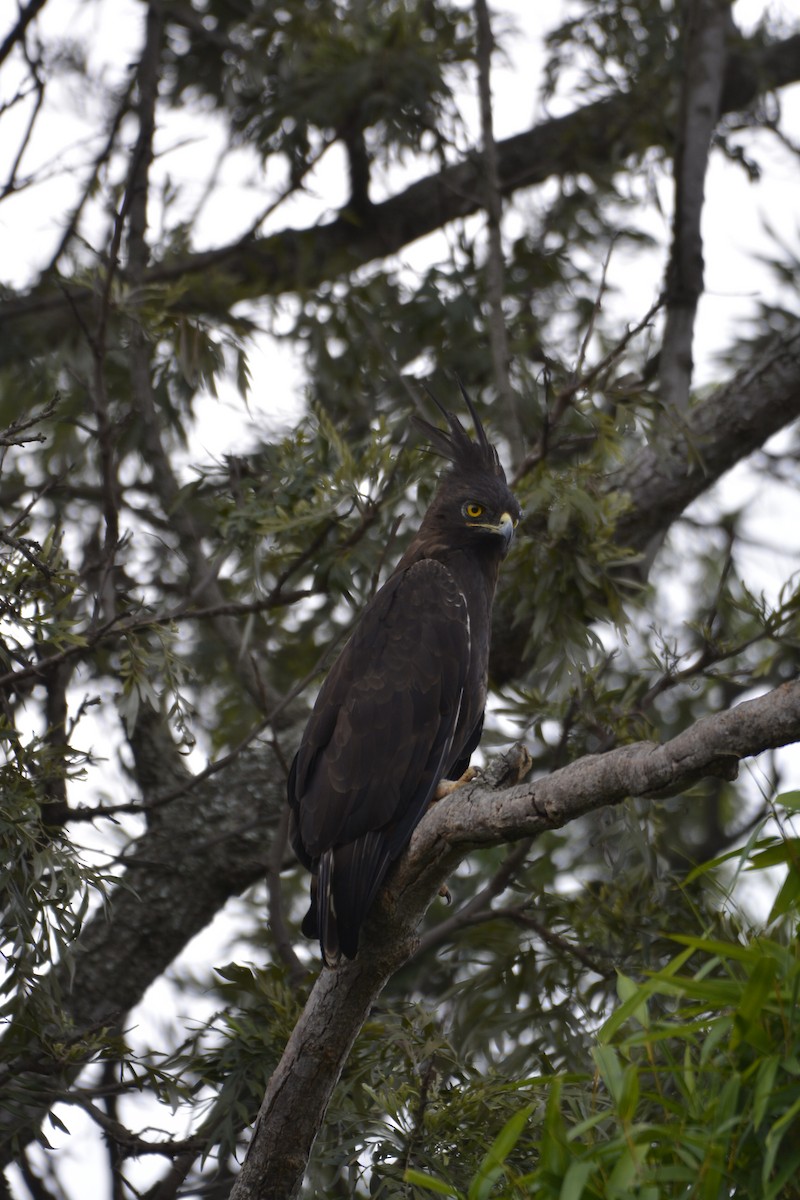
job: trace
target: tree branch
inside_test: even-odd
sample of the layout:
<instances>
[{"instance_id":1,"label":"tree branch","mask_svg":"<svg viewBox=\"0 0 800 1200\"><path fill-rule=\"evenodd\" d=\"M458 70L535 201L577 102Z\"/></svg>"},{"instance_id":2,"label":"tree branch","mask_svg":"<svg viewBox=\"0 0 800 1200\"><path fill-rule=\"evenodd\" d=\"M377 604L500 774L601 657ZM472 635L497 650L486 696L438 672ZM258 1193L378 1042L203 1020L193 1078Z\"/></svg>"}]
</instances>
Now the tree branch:
<instances>
[{"instance_id":1,"label":"tree branch","mask_svg":"<svg viewBox=\"0 0 800 1200\"><path fill-rule=\"evenodd\" d=\"M131 75L108 122L106 140L94 159L78 199L67 219L58 245L50 261L41 274L46 279L55 269L78 228L79 221L85 207L96 187L101 167L108 162L114 149L123 120L129 112L135 77Z\"/></svg>"},{"instance_id":2,"label":"tree branch","mask_svg":"<svg viewBox=\"0 0 800 1200\"><path fill-rule=\"evenodd\" d=\"M46 0L28 0L28 3L20 7L18 18L15 24L0 44L0 65L4 62L15 45L22 40L28 26L45 5Z\"/></svg>"},{"instance_id":3,"label":"tree branch","mask_svg":"<svg viewBox=\"0 0 800 1200\"><path fill-rule=\"evenodd\" d=\"M643 552L652 538L666 530L685 508L731 468L765 443L770 436L800 417L800 323L775 339L755 359L709 397L692 408L679 431L670 420L665 421L650 446L640 449L609 481L610 488L630 495L631 507L617 525L617 542Z\"/></svg>"},{"instance_id":4,"label":"tree branch","mask_svg":"<svg viewBox=\"0 0 800 1200\"><path fill-rule=\"evenodd\" d=\"M638 552L644 557L640 566L630 565L628 572L645 577L651 562L650 547L660 545L666 531L691 503L707 490L727 471L765 443L770 436L800 417L800 322L794 329L774 339L758 357L735 375L733 379L690 410L679 430L669 416L651 442L628 456L624 465L607 479L607 489L627 494L630 503L617 524L615 542ZM513 621L514 599L502 591L502 584L494 610L491 667L491 679L498 686L524 675L529 663L524 651L529 630Z\"/></svg>"},{"instance_id":5,"label":"tree branch","mask_svg":"<svg viewBox=\"0 0 800 1200\"><path fill-rule=\"evenodd\" d=\"M141 714L134 740L138 781L154 815L126 862L125 876L113 889L106 904L84 927L77 942L75 960L55 969L64 1029L70 1031L69 1054L65 1064L55 1062L46 1048L31 1046L24 1013L6 1032L6 1037L20 1037L25 1061L0 1075L0 1088L7 1101L0 1115L0 1167L13 1160L21 1143L34 1136L53 1099L52 1073L62 1077L65 1090L93 1052L91 1038L82 1054L81 1031L114 1026L119 1014L129 1011L194 935L204 928L227 901L264 876L269 860L271 839L285 805L285 775L257 749L241 754L227 769L189 788L169 805L158 806L160 794L192 779L157 715ZM64 1040L49 1029L47 1045ZM28 1061L39 1055L41 1061L32 1072ZM47 1077L47 1088L41 1088L42 1075Z\"/></svg>"},{"instance_id":6,"label":"tree branch","mask_svg":"<svg viewBox=\"0 0 800 1200\"><path fill-rule=\"evenodd\" d=\"M219 563L209 560L203 541L208 532L201 518L182 501L181 488L165 445L161 418L156 402L151 375L151 348L143 328L134 313L131 336L131 359L134 402L143 425L144 441L151 467L154 487L165 513L170 513L172 527L188 569L191 598L217 611L211 623L234 669L238 671L255 706L263 711L275 705L280 697L269 690L263 672L259 671L255 653L246 654L237 622L222 612L226 598L219 580ZM152 147L164 17L157 5L147 9L146 36L139 69L139 137L132 153L125 204L129 211L128 254L128 275L135 291L140 293L147 276L149 250L146 239L147 223L148 173L153 151Z\"/></svg>"},{"instance_id":7,"label":"tree branch","mask_svg":"<svg viewBox=\"0 0 800 1200\"><path fill-rule=\"evenodd\" d=\"M335 970L323 969L267 1088L245 1164L231 1194L231 1200L289 1200L297 1196L315 1136L352 1045L365 1018L390 975L414 952L418 941L417 926L442 881L470 849L536 836L543 831L560 827L589 812L634 797L682 790L706 775L734 777L741 759L800 740L800 682L794 682L728 711L704 718L666 744L640 743L579 760L542 779L501 790L489 790L480 782L459 789L429 809L364 928L359 956Z\"/></svg>"},{"instance_id":8,"label":"tree branch","mask_svg":"<svg viewBox=\"0 0 800 1200\"><path fill-rule=\"evenodd\" d=\"M666 323L660 357L660 396L666 410L683 414L688 408L693 366L692 347L694 325L698 302L703 290L703 255L700 223L704 198L704 184L713 131L718 119L726 59L726 41L733 29L729 0L689 0L682 42L685 51L680 114L674 160L675 193L671 248L666 277Z\"/></svg>"},{"instance_id":9,"label":"tree branch","mask_svg":"<svg viewBox=\"0 0 800 1200\"><path fill-rule=\"evenodd\" d=\"M512 446L521 452L523 445L523 430L509 374L510 354L503 305L505 268L501 234L502 202L497 150L494 136L491 89L491 60L494 43L487 0L475 0L477 35L477 59L483 159L485 166L484 190L487 219L487 254L485 271L488 311L487 321L494 378L502 411L508 413L513 422Z\"/></svg>"},{"instance_id":10,"label":"tree branch","mask_svg":"<svg viewBox=\"0 0 800 1200\"><path fill-rule=\"evenodd\" d=\"M175 311L221 315L240 301L314 286L390 254L456 219L476 213L485 202L482 157L473 153L460 162L415 183L387 201L371 206L371 220L355 224L345 213L333 221L302 230L288 228L272 236L247 238L230 245L150 267L145 276L147 286L183 282L169 306ZM607 175L610 163L618 163L655 145L672 145L673 133L663 118L665 81L651 77L623 94L616 94L496 143L500 191L504 196L541 183L553 175L568 175L577 168L575 146L579 146L582 173ZM0 342L0 366L41 349L42 316L47 318L49 351L73 327L73 312L92 302L92 289L70 281L67 296L47 283L25 295L0 303L0 320L4 335ZM720 109L721 113L743 109L758 95L800 80L800 33L770 46L748 46L728 61Z\"/></svg>"}]
</instances>

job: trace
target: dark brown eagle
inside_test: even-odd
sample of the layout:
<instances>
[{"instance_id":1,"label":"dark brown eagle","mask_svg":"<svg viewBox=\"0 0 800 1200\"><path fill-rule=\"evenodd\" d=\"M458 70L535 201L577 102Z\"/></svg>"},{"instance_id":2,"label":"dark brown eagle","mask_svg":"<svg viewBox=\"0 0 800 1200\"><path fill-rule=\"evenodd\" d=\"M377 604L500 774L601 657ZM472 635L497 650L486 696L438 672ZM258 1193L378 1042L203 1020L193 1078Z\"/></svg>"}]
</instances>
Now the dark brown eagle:
<instances>
[{"instance_id":1,"label":"dark brown eagle","mask_svg":"<svg viewBox=\"0 0 800 1200\"><path fill-rule=\"evenodd\" d=\"M302 927L307 937L319 937L324 963L335 966L341 953L352 959L357 951L360 928L393 861L402 853L442 779L459 779L481 737L486 696L492 605L500 564L508 549L522 510L509 488L497 454L465 392L464 396L475 426L477 442L470 439L456 416L439 407L448 424L447 432L415 417L435 450L450 462L416 535L393 572L369 604L321 688L290 771L291 841L302 864L312 872L311 905Z\"/></svg>"}]
</instances>

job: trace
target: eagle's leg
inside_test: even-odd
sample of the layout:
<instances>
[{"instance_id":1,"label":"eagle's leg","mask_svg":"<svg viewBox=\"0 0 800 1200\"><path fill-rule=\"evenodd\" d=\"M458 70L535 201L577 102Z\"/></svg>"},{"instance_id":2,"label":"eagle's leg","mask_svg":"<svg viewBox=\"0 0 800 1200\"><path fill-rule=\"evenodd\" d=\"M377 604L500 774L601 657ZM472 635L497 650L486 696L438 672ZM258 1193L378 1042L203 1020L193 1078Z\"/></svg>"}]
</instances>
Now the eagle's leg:
<instances>
[{"instance_id":1,"label":"eagle's leg","mask_svg":"<svg viewBox=\"0 0 800 1200\"><path fill-rule=\"evenodd\" d=\"M431 804L442 799L460 787L472 781L478 773L475 767L468 767L459 779L455 781L447 780L441 780L436 789L432 798ZM447 884L443 883L439 889L438 895L445 899L447 904L452 903L452 896Z\"/></svg>"},{"instance_id":2,"label":"eagle's leg","mask_svg":"<svg viewBox=\"0 0 800 1200\"><path fill-rule=\"evenodd\" d=\"M468 767L459 779L454 781L445 779L441 780L434 792L431 802L435 802L442 799L460 787L470 782L475 779L478 773L475 767Z\"/></svg>"}]
</instances>

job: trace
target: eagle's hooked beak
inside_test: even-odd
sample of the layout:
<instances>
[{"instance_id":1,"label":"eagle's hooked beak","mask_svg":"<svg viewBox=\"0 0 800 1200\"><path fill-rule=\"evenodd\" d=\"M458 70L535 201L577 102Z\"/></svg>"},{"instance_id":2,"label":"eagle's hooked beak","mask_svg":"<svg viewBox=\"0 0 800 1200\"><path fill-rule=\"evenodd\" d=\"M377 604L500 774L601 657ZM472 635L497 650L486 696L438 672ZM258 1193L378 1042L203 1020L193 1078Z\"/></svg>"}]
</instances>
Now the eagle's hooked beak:
<instances>
[{"instance_id":1,"label":"eagle's hooked beak","mask_svg":"<svg viewBox=\"0 0 800 1200\"><path fill-rule=\"evenodd\" d=\"M505 546L505 553L509 548L514 535L515 525L515 521L508 512L504 512L501 517L497 527L497 531L503 538Z\"/></svg>"}]
</instances>

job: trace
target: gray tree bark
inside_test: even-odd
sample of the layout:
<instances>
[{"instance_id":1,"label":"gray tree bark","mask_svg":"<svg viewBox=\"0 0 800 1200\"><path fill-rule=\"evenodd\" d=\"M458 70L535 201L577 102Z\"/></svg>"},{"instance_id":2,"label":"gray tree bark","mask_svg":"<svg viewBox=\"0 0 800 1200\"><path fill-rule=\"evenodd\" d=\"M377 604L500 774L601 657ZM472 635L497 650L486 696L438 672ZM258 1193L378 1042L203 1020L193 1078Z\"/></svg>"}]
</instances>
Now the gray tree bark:
<instances>
[{"instance_id":1,"label":"gray tree bark","mask_svg":"<svg viewBox=\"0 0 800 1200\"><path fill-rule=\"evenodd\" d=\"M203 929L227 901L266 875L272 837L285 803L285 780L264 751L246 751L225 770L196 783L158 717L142 716L137 742L137 769L149 826L136 841L121 881L113 888L108 903L90 918L79 937L72 960L56 968L55 986L61 998L59 1029L44 1029L40 1055L27 1042L24 1059L12 1062L0 1076L0 1168L14 1160L19 1146L34 1138L53 1101L55 1075L66 1089L92 1055L91 1031L104 1027L114 1028L195 934ZM54 1058L50 1041L68 1046L62 1065ZM183 793L164 802L164 798L182 789ZM4 1034L14 1039L14 1024Z\"/></svg>"},{"instance_id":2,"label":"gray tree bark","mask_svg":"<svg viewBox=\"0 0 800 1200\"><path fill-rule=\"evenodd\" d=\"M684 5L685 27L681 42L684 52L681 104L674 158L674 208L671 251L666 276L666 322L660 357L660 396L665 409L682 414L688 409L693 368L692 344L697 305L703 290L704 274L701 228L705 178L713 133L718 120L725 68L727 43L735 32L728 0L690 0Z\"/></svg>"}]
</instances>

